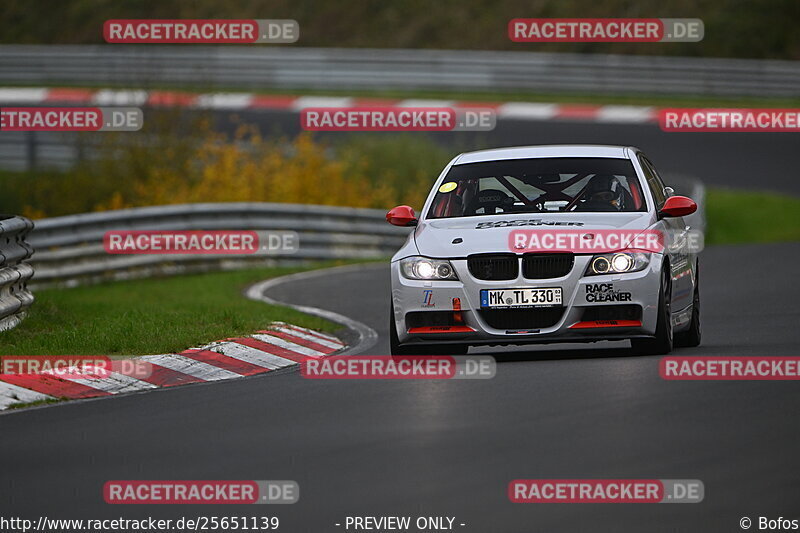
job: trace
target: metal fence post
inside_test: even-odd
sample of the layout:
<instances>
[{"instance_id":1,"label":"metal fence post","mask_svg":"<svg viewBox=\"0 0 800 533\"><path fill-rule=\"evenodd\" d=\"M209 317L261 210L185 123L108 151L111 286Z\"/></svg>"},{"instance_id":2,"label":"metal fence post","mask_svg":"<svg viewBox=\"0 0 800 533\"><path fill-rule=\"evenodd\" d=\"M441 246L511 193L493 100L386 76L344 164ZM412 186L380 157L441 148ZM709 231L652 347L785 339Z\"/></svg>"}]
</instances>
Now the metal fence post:
<instances>
[{"instance_id":1,"label":"metal fence post","mask_svg":"<svg viewBox=\"0 0 800 533\"><path fill-rule=\"evenodd\" d=\"M32 131L26 132L26 166L25 170L30 171L34 171L37 166L37 141L36 132Z\"/></svg>"}]
</instances>

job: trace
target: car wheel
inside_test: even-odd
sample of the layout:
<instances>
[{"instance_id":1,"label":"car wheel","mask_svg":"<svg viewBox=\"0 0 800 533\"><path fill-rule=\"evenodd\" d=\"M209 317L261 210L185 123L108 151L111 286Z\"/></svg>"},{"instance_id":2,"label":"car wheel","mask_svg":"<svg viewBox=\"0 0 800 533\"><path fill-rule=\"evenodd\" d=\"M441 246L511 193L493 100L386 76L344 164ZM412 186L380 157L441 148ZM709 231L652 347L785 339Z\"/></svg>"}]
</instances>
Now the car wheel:
<instances>
[{"instance_id":1,"label":"car wheel","mask_svg":"<svg viewBox=\"0 0 800 533\"><path fill-rule=\"evenodd\" d=\"M390 305L390 347L391 355L396 356L425 355L464 355L468 353L468 345L456 344L449 344L427 345L420 344L402 345L400 344L395 322L393 307Z\"/></svg>"},{"instance_id":2,"label":"car wheel","mask_svg":"<svg viewBox=\"0 0 800 533\"><path fill-rule=\"evenodd\" d=\"M655 335L653 338L639 339L631 339L631 345L635 353L642 355L664 355L669 353L673 347L673 330L671 318L671 303L672 291L671 274L669 265L665 263L663 267L663 272L658 305L658 315Z\"/></svg>"},{"instance_id":3,"label":"car wheel","mask_svg":"<svg viewBox=\"0 0 800 533\"><path fill-rule=\"evenodd\" d=\"M675 345L682 347L695 347L700 345L701 341L700 303L699 286L699 261L695 271L695 284L693 298L691 323L689 329L684 332L675 333Z\"/></svg>"}]
</instances>

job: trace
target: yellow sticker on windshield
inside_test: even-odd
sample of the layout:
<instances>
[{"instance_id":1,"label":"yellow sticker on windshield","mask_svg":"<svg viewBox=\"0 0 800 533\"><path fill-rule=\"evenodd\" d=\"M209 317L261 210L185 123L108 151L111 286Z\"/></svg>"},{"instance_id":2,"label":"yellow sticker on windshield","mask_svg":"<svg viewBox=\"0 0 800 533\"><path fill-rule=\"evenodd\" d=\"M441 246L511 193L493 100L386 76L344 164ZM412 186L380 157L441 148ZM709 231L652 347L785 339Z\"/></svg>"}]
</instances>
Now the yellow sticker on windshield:
<instances>
[{"instance_id":1,"label":"yellow sticker on windshield","mask_svg":"<svg viewBox=\"0 0 800 533\"><path fill-rule=\"evenodd\" d=\"M448 182L440 186L439 191L441 193L448 193L452 191L457 188L457 183L455 182Z\"/></svg>"}]
</instances>

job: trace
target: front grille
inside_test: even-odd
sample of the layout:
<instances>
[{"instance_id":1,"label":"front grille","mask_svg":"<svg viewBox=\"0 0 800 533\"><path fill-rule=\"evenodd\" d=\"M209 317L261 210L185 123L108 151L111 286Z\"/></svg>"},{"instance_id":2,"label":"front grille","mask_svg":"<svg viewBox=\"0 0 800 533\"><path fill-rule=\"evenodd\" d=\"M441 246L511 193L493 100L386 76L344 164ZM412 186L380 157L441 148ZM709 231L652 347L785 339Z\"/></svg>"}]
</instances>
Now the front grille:
<instances>
[{"instance_id":1,"label":"front grille","mask_svg":"<svg viewBox=\"0 0 800 533\"><path fill-rule=\"evenodd\" d=\"M585 308L582 316L582 320L587 321L617 320L640 320L642 315L642 310L641 306L633 304L627 304L625 305L612 305L594 306Z\"/></svg>"},{"instance_id":2,"label":"front grille","mask_svg":"<svg viewBox=\"0 0 800 533\"><path fill-rule=\"evenodd\" d=\"M527 254L523 256L523 277L530 279L546 279L566 276L572 269L574 262L574 256L570 253L558 253L556 254Z\"/></svg>"},{"instance_id":3,"label":"front grille","mask_svg":"<svg viewBox=\"0 0 800 533\"><path fill-rule=\"evenodd\" d=\"M518 330L539 329L548 328L556 325L562 317L564 312L565 307L551 307L549 308L511 309L483 309L479 311L482 318L489 326L496 329L509 330Z\"/></svg>"},{"instance_id":4,"label":"front grille","mask_svg":"<svg viewBox=\"0 0 800 533\"><path fill-rule=\"evenodd\" d=\"M449 326L455 325L454 315L453 311L418 311L414 312L410 312L405 315L406 326L409 328L422 327Z\"/></svg>"},{"instance_id":5,"label":"front grille","mask_svg":"<svg viewBox=\"0 0 800 533\"><path fill-rule=\"evenodd\" d=\"M469 270L472 276L478 279L491 281L500 280L509 280L516 279L518 275L518 257L514 254L480 254L469 256L467 260Z\"/></svg>"}]
</instances>

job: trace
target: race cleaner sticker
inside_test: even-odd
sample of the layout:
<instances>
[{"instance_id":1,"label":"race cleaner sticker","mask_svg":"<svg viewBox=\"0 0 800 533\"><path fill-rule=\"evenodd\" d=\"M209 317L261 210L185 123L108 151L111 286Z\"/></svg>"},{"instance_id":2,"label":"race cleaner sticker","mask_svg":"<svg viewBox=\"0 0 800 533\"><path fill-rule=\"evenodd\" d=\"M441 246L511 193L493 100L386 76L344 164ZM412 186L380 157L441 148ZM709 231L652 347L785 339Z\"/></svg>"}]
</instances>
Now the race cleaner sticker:
<instances>
[{"instance_id":1,"label":"race cleaner sticker","mask_svg":"<svg viewBox=\"0 0 800 533\"><path fill-rule=\"evenodd\" d=\"M587 284L585 287L585 298L587 303L620 302L627 302L631 301L632 294L629 292L625 292L618 290L614 290L613 283L599 283L595 284Z\"/></svg>"}]
</instances>

